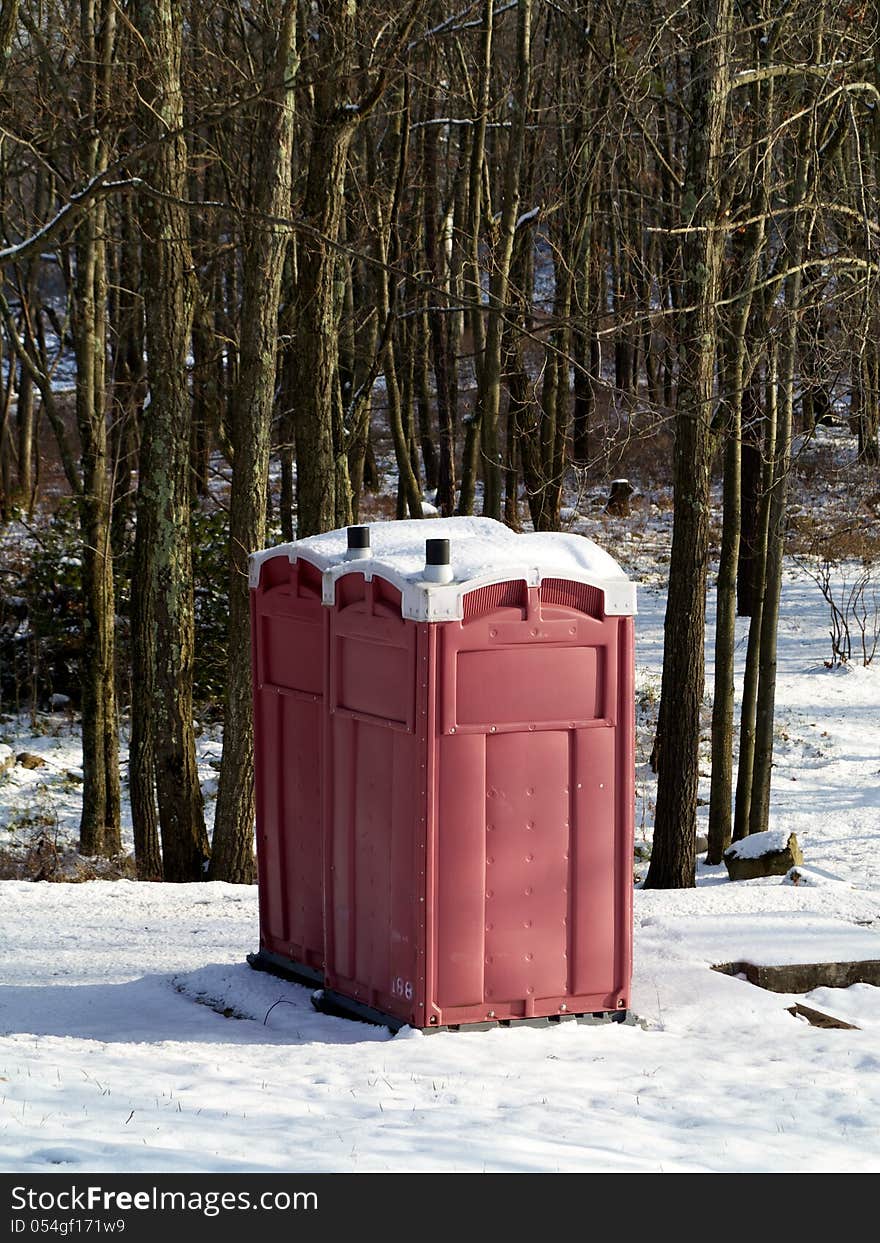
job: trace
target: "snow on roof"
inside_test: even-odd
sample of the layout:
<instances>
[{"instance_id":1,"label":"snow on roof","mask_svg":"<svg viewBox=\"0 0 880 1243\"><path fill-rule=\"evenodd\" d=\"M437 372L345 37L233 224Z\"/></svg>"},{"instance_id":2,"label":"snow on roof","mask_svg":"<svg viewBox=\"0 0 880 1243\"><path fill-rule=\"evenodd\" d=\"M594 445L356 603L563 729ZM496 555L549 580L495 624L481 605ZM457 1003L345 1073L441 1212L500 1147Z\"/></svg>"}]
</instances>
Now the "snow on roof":
<instances>
[{"instance_id":1,"label":"snow on roof","mask_svg":"<svg viewBox=\"0 0 880 1243\"><path fill-rule=\"evenodd\" d=\"M486 518L460 517L443 519L391 521L369 524L370 542L369 557L353 560L348 558L347 528L339 529L252 554L250 560L250 585L256 587L264 560L285 554L292 563L302 557L322 572L324 604L334 604L336 580L344 574L358 572L370 579L375 575L388 580L401 590L403 616L418 621L460 620L463 615L463 595L484 585L515 579L525 580L529 586L538 586L545 578L559 578L592 585L604 591L606 615L633 615L636 611L636 590L614 559L588 538L570 533L516 533L502 523ZM451 582L439 583L425 578L425 540L446 538L450 541Z\"/></svg>"}]
</instances>

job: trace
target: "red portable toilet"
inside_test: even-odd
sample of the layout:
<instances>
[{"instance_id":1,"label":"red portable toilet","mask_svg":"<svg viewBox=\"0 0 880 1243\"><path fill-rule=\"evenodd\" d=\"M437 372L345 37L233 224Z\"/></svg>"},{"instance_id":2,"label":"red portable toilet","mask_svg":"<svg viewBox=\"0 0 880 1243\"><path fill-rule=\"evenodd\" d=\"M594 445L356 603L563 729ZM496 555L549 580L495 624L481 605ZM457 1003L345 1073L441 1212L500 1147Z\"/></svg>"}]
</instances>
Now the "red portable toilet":
<instances>
[{"instance_id":1,"label":"red portable toilet","mask_svg":"<svg viewBox=\"0 0 880 1243\"><path fill-rule=\"evenodd\" d=\"M389 522L327 533L257 553L251 558L257 815L261 946L251 965L323 984L323 1005L374 1020L429 1030L481 1023L626 1015L631 978L634 767L634 588L611 557L582 536L552 533L518 534L489 519Z\"/></svg>"}]
</instances>

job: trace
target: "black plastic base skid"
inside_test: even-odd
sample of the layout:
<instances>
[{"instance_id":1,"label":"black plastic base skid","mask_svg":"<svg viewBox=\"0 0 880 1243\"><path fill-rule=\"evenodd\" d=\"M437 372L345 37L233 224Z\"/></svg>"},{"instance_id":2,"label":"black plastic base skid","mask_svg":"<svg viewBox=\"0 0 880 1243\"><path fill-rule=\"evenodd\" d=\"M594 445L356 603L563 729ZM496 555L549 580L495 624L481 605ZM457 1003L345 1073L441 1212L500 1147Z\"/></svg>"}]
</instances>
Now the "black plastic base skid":
<instances>
[{"instance_id":1,"label":"black plastic base skid","mask_svg":"<svg viewBox=\"0 0 880 1243\"><path fill-rule=\"evenodd\" d=\"M518 1018L424 1027L419 1029L426 1035L442 1032L476 1032L515 1027L546 1028L568 1022L595 1025L615 1023L624 1023L631 1026L637 1025L638 1020L626 1010L611 1011L583 1014L569 1014L532 1018ZM379 1026L384 1026L395 1033L408 1024L402 1020L388 1015L371 1007L328 989L318 989L312 996L312 1003L316 1010L327 1015L355 1020Z\"/></svg>"},{"instance_id":2,"label":"black plastic base skid","mask_svg":"<svg viewBox=\"0 0 880 1243\"><path fill-rule=\"evenodd\" d=\"M367 1005L346 997L331 990L322 988L313 993L311 998L312 1004L317 1011L326 1015L364 1022L373 1025L386 1027L394 1034L407 1024L403 1019L395 1018Z\"/></svg>"},{"instance_id":3,"label":"black plastic base skid","mask_svg":"<svg viewBox=\"0 0 880 1243\"><path fill-rule=\"evenodd\" d=\"M641 1021L627 1011L615 1010L613 1011L579 1014L563 1014L530 1018L515 1018L463 1024L455 1024L428 1027L421 1030L427 1035L437 1032L470 1032L487 1031L496 1028L515 1028L519 1027L540 1028L547 1028L570 1022L587 1025L625 1024L629 1026L639 1025Z\"/></svg>"},{"instance_id":4,"label":"black plastic base skid","mask_svg":"<svg viewBox=\"0 0 880 1243\"><path fill-rule=\"evenodd\" d=\"M516 1018L418 1028L427 1036L440 1032L476 1032L515 1027L546 1028L568 1022L592 1025L603 1025L621 1023L631 1026L642 1025L642 1021L628 1011L616 1010L582 1014L563 1014L532 1018ZM395 1034L408 1024L404 1021L329 989L319 988L311 994L311 1003L318 1012L328 1015L385 1027ZM261 948L258 953L247 955L247 962L253 968L313 988L323 982L323 972Z\"/></svg>"},{"instance_id":5,"label":"black plastic base skid","mask_svg":"<svg viewBox=\"0 0 880 1243\"><path fill-rule=\"evenodd\" d=\"M311 988L323 981L323 972L266 950L262 948L258 953L247 955L247 962L253 969L275 975Z\"/></svg>"}]
</instances>

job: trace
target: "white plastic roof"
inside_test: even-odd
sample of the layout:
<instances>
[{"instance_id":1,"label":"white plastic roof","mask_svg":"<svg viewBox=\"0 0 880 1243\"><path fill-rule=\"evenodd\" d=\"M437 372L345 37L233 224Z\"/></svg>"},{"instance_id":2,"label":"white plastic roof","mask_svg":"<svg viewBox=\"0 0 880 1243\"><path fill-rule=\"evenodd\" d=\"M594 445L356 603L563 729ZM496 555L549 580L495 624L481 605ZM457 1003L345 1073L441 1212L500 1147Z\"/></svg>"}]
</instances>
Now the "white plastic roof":
<instances>
[{"instance_id":1,"label":"white plastic roof","mask_svg":"<svg viewBox=\"0 0 880 1243\"><path fill-rule=\"evenodd\" d=\"M569 533L516 533L503 524L487 518L458 517L442 519L392 521L370 523L370 557L352 560L347 557L347 530L343 528L254 553L250 556L250 586L257 587L262 562L275 556L286 555L291 563L302 557L322 572L324 605L334 605L336 580L346 573L358 572L369 581L375 575L392 583L401 591L403 616L412 620L433 622L462 620L464 594L496 582L523 580L533 588L549 577L589 584L604 591L606 615L634 615L636 611L636 588L613 558L586 537ZM438 583L425 580L425 540L449 538L452 582Z\"/></svg>"}]
</instances>

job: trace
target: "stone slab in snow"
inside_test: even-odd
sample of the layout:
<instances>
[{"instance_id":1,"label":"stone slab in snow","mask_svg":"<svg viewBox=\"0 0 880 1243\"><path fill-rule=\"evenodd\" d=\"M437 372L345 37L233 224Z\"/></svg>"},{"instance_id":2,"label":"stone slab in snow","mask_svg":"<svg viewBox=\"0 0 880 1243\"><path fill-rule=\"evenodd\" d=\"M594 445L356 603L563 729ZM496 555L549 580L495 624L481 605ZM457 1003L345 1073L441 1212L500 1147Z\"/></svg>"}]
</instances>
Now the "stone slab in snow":
<instances>
[{"instance_id":1,"label":"stone slab in snow","mask_svg":"<svg viewBox=\"0 0 880 1243\"><path fill-rule=\"evenodd\" d=\"M743 976L750 983L771 992L787 994L805 994L819 988L846 989L860 983L876 987L880 982L880 959L856 959L834 962L821 961L792 964L757 964L741 961L718 964L715 969L732 976Z\"/></svg>"},{"instance_id":2,"label":"stone slab in snow","mask_svg":"<svg viewBox=\"0 0 880 1243\"><path fill-rule=\"evenodd\" d=\"M725 850L723 857L730 879L734 881L777 875L785 876L793 868L803 863L803 857L794 833L776 830L752 835L734 843Z\"/></svg>"},{"instance_id":3,"label":"stone slab in snow","mask_svg":"<svg viewBox=\"0 0 880 1243\"><path fill-rule=\"evenodd\" d=\"M790 830L771 830L766 832L753 834L731 844L725 851L725 856L743 859L754 859L770 853L778 852L785 849L792 834Z\"/></svg>"},{"instance_id":4,"label":"stone slab in snow","mask_svg":"<svg viewBox=\"0 0 880 1243\"><path fill-rule=\"evenodd\" d=\"M20 752L16 758L18 764L26 769L31 770L46 766L46 760L37 754L28 752Z\"/></svg>"}]
</instances>

